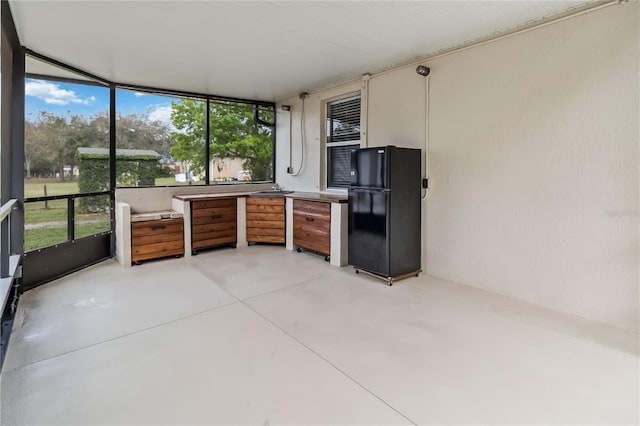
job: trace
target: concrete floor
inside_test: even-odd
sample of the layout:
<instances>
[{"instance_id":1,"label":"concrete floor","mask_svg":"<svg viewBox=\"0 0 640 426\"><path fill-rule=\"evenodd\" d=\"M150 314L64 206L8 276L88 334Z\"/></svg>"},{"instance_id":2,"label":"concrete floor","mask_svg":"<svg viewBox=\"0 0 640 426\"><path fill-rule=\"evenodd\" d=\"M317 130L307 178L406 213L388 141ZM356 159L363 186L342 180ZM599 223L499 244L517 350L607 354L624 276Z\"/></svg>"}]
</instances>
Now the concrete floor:
<instances>
[{"instance_id":1,"label":"concrete floor","mask_svg":"<svg viewBox=\"0 0 640 426\"><path fill-rule=\"evenodd\" d=\"M412 424L639 424L639 372L637 336L465 286L425 276L408 279L389 287L374 279L355 274L351 268L335 268L312 254L289 252L280 247L254 246L242 249L224 249L200 253L191 259L167 259L124 269L111 260L24 294L22 298L1 380L3 425L20 424Z\"/></svg>"}]
</instances>

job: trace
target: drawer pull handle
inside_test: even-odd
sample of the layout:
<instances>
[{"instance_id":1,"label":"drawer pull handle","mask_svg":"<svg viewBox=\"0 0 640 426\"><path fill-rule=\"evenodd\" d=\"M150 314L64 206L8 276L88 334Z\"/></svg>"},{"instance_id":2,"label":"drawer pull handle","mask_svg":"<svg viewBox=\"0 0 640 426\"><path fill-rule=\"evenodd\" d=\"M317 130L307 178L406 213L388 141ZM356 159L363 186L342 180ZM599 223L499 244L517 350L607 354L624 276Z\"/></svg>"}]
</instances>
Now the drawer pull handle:
<instances>
[{"instance_id":1,"label":"drawer pull handle","mask_svg":"<svg viewBox=\"0 0 640 426\"><path fill-rule=\"evenodd\" d=\"M304 218L306 219L306 221L310 222L314 221L314 218L308 217Z\"/></svg>"},{"instance_id":2,"label":"drawer pull handle","mask_svg":"<svg viewBox=\"0 0 640 426\"><path fill-rule=\"evenodd\" d=\"M222 217L222 215L213 215L212 214L211 219L221 219Z\"/></svg>"},{"instance_id":3,"label":"drawer pull handle","mask_svg":"<svg viewBox=\"0 0 640 426\"><path fill-rule=\"evenodd\" d=\"M151 227L151 230L156 231L154 230L164 229L167 227L164 225L155 225Z\"/></svg>"}]
</instances>

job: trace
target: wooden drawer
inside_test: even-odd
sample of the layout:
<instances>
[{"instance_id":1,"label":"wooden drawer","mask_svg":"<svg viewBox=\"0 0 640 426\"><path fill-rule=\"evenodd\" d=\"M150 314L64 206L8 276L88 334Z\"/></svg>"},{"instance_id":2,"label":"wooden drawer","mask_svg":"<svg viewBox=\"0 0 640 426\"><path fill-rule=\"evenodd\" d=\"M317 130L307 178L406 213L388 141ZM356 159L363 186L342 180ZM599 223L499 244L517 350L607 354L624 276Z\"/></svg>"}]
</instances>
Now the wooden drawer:
<instances>
[{"instance_id":1,"label":"wooden drawer","mask_svg":"<svg viewBox=\"0 0 640 426\"><path fill-rule=\"evenodd\" d=\"M213 223L236 222L237 220L237 213L235 208L228 208L224 208L216 209L215 208L209 209L202 209L192 212L193 225L197 225Z\"/></svg>"},{"instance_id":2,"label":"wooden drawer","mask_svg":"<svg viewBox=\"0 0 640 426\"><path fill-rule=\"evenodd\" d=\"M294 227L308 227L315 228L322 231L326 233L330 233L330 220L322 218L315 217L304 214L294 213L293 218L293 223Z\"/></svg>"},{"instance_id":3,"label":"wooden drawer","mask_svg":"<svg viewBox=\"0 0 640 426\"><path fill-rule=\"evenodd\" d=\"M298 200L294 200L293 223L293 239L294 245L312 250L326 255L330 255L330 231L331 227L330 216L330 204L317 202Z\"/></svg>"},{"instance_id":4,"label":"wooden drawer","mask_svg":"<svg viewBox=\"0 0 640 426\"><path fill-rule=\"evenodd\" d=\"M135 262L169 256L184 255L184 242L183 219L181 218L138 222L131 223L132 231L132 261Z\"/></svg>"},{"instance_id":5,"label":"wooden drawer","mask_svg":"<svg viewBox=\"0 0 640 426\"><path fill-rule=\"evenodd\" d=\"M192 202L191 210L192 226L192 248L197 249L229 244L234 245L237 241L237 203L236 198L224 198L226 199L199 201Z\"/></svg>"},{"instance_id":6,"label":"wooden drawer","mask_svg":"<svg viewBox=\"0 0 640 426\"><path fill-rule=\"evenodd\" d=\"M199 201L193 201L191 204L191 209L194 210L204 209L211 208L217 208L232 207L237 206L236 198L220 198L222 199Z\"/></svg>"},{"instance_id":7,"label":"wooden drawer","mask_svg":"<svg viewBox=\"0 0 640 426\"><path fill-rule=\"evenodd\" d=\"M285 201L283 197L249 197L247 200L247 216L246 220L247 242L253 242L272 243L285 244Z\"/></svg>"},{"instance_id":8,"label":"wooden drawer","mask_svg":"<svg viewBox=\"0 0 640 426\"><path fill-rule=\"evenodd\" d=\"M260 197L252 196L247 198L246 204L248 209L252 206L275 206L284 207L285 202L283 197L279 196L266 196Z\"/></svg>"},{"instance_id":9,"label":"wooden drawer","mask_svg":"<svg viewBox=\"0 0 640 426\"><path fill-rule=\"evenodd\" d=\"M299 200L293 200L293 210L294 214L303 214L307 216L325 219L326 220L330 220L331 207L329 203L309 201Z\"/></svg>"}]
</instances>

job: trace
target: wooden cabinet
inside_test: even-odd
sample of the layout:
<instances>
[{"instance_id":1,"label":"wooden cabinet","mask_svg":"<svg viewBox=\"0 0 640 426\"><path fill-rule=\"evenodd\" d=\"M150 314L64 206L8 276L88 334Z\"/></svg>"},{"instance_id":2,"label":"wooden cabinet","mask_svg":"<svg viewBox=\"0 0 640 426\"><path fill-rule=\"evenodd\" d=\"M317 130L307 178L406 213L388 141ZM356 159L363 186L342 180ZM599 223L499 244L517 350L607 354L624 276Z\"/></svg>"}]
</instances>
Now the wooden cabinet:
<instances>
[{"instance_id":1,"label":"wooden cabinet","mask_svg":"<svg viewBox=\"0 0 640 426\"><path fill-rule=\"evenodd\" d=\"M331 204L329 203L293 199L293 242L296 246L314 251L328 256L330 255L331 225Z\"/></svg>"},{"instance_id":2,"label":"wooden cabinet","mask_svg":"<svg viewBox=\"0 0 640 426\"><path fill-rule=\"evenodd\" d=\"M192 240L192 251L199 249L224 245L230 245L234 248L237 242L237 200L234 196L233 198L223 198L212 200L192 201L191 206Z\"/></svg>"},{"instance_id":3,"label":"wooden cabinet","mask_svg":"<svg viewBox=\"0 0 640 426\"><path fill-rule=\"evenodd\" d=\"M285 244L285 201L283 197L265 196L249 196L246 202L246 228L247 240L249 243L256 242Z\"/></svg>"},{"instance_id":4,"label":"wooden cabinet","mask_svg":"<svg viewBox=\"0 0 640 426\"><path fill-rule=\"evenodd\" d=\"M131 260L134 262L170 256L184 255L184 227L182 218L174 218L172 219L165 219L135 222L131 224L131 231L132 235L131 240L132 245Z\"/></svg>"}]
</instances>

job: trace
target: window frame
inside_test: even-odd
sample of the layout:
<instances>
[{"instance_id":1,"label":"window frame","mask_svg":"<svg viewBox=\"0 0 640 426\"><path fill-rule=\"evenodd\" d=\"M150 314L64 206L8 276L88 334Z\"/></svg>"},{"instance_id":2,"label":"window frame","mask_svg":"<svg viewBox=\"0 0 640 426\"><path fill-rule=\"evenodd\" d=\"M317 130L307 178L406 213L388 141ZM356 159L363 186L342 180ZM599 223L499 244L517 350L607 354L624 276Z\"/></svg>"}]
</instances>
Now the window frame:
<instances>
[{"instance_id":1,"label":"window frame","mask_svg":"<svg viewBox=\"0 0 640 426\"><path fill-rule=\"evenodd\" d=\"M254 106L258 109L265 107L271 109L273 113L273 119L271 136L272 146L272 172L271 180L263 181L243 181L243 185L275 183L277 166L276 165L276 126L277 122L276 103L274 102L217 95L183 91L111 81L87 72L34 51L28 48L23 48L24 54L36 59L67 71L91 78L96 81L98 85L108 86L113 92L113 106L115 110L115 90L127 90L159 95L199 99L206 102L207 116L210 102L229 102L245 104L249 106ZM37 74L29 74L41 79L62 82L67 82L83 84L88 84L83 79L76 80L72 78L68 78ZM128 190L138 188L181 188L185 185L161 185L128 187L116 186L114 181L111 187L111 191L118 189L124 189ZM117 144L115 137L115 120L118 112L116 109L112 119L114 146L112 147L114 160L112 167L115 178L115 148ZM239 185L232 182L212 183L207 172L207 177L204 184L197 187L233 185ZM211 158L209 151L210 140L206 140L206 151L207 161L205 169L208 171ZM205 116L207 133L209 128L208 117Z\"/></svg>"},{"instance_id":2,"label":"window frame","mask_svg":"<svg viewBox=\"0 0 640 426\"><path fill-rule=\"evenodd\" d=\"M330 186L328 181L329 177L329 156L328 152L330 147L345 146L352 146L362 148L363 138L363 118L364 104L363 106L364 96L361 89L341 94L324 100L322 111L322 146L323 166L322 170L323 174L322 179L324 190L329 191L343 192L348 189L348 185L342 186ZM329 135L327 132L327 120L330 118L328 113L330 104L339 101L343 101L358 97L360 100L360 112L359 125L360 129L359 138L346 141L332 142L328 142Z\"/></svg>"},{"instance_id":3,"label":"window frame","mask_svg":"<svg viewBox=\"0 0 640 426\"><path fill-rule=\"evenodd\" d=\"M174 91L167 89L157 89L145 86L128 85L115 83L115 89L146 93L152 95L191 99L204 102L205 106L205 163L204 167L205 171L205 179L203 184L193 185L198 187L229 186L243 184L249 185L254 184L264 184L275 183L276 157L276 104L272 102L250 100L212 95L206 95L188 92ZM226 103L224 102L243 104L247 106L258 110L258 119L260 119L259 112L262 108L271 108L273 119L271 135L272 151L271 166L271 180L255 181L229 182L214 182L209 172L210 168L210 164L213 158L210 151L211 138L210 131L210 108L212 103ZM155 185L151 186L116 186L117 189L152 188L182 188L186 185ZM258 121L258 124L265 125Z\"/></svg>"}]
</instances>

